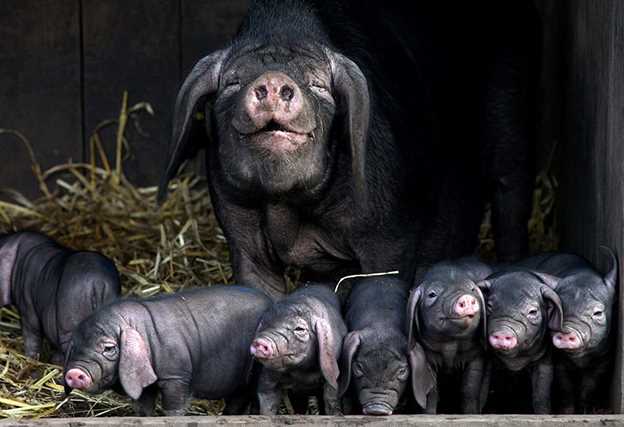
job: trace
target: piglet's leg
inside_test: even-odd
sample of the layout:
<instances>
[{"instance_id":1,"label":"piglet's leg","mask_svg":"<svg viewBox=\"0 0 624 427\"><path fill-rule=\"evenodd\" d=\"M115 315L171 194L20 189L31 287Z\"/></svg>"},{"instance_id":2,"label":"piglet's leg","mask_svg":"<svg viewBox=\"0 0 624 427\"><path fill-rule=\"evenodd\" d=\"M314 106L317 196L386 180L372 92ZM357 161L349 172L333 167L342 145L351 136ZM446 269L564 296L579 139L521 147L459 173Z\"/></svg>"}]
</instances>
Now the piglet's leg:
<instances>
[{"instance_id":1,"label":"piglet's leg","mask_svg":"<svg viewBox=\"0 0 624 427\"><path fill-rule=\"evenodd\" d=\"M158 393L158 386L153 385L144 389L140 396L138 400L134 402L134 407L135 413L139 416L144 416L148 417L153 415L157 397Z\"/></svg>"},{"instance_id":2,"label":"piglet's leg","mask_svg":"<svg viewBox=\"0 0 624 427\"><path fill-rule=\"evenodd\" d=\"M596 395L600 389L601 381L604 381L605 377L605 372L607 367L605 364L599 365L594 369L589 369L581 373L580 384L579 409L585 414L592 413L592 406L599 402L599 399L596 399Z\"/></svg>"},{"instance_id":3,"label":"piglet's leg","mask_svg":"<svg viewBox=\"0 0 624 427\"><path fill-rule=\"evenodd\" d=\"M188 407L191 395L191 392L189 384L178 380L165 380L158 383L161 390L162 404L164 411L167 416L184 416Z\"/></svg>"},{"instance_id":4,"label":"piglet's leg","mask_svg":"<svg viewBox=\"0 0 624 427\"><path fill-rule=\"evenodd\" d=\"M462 412L466 414L475 414L480 412L480 405L481 389L483 381L484 367L484 359L478 357L467 364L463 373L461 390L462 398L461 404L462 406Z\"/></svg>"},{"instance_id":5,"label":"piglet's leg","mask_svg":"<svg viewBox=\"0 0 624 427\"><path fill-rule=\"evenodd\" d=\"M240 390L235 393L235 395L225 400L225 406L223 411L223 415L240 415L244 414L247 410L249 406L250 402L250 397L247 391Z\"/></svg>"},{"instance_id":6,"label":"piglet's leg","mask_svg":"<svg viewBox=\"0 0 624 427\"><path fill-rule=\"evenodd\" d=\"M575 388L572 379L572 372L561 365L555 365L555 383L560 401L559 404L559 412L563 414L573 414L575 411Z\"/></svg>"},{"instance_id":7,"label":"piglet's leg","mask_svg":"<svg viewBox=\"0 0 624 427\"><path fill-rule=\"evenodd\" d=\"M326 415L343 415L341 404L337 389L326 383L324 383L323 397L324 403L324 411Z\"/></svg>"},{"instance_id":8,"label":"piglet's leg","mask_svg":"<svg viewBox=\"0 0 624 427\"><path fill-rule=\"evenodd\" d=\"M42 337L41 333L39 329L30 325L29 322L23 320L22 331L24 342L24 347L26 356L33 359L38 360L40 359L42 344Z\"/></svg>"},{"instance_id":9,"label":"piglet's leg","mask_svg":"<svg viewBox=\"0 0 624 427\"><path fill-rule=\"evenodd\" d=\"M425 413L428 414L437 414L437 409L439 397L438 393L437 386L431 390L427 396L427 404L425 409Z\"/></svg>"},{"instance_id":10,"label":"piglet's leg","mask_svg":"<svg viewBox=\"0 0 624 427\"><path fill-rule=\"evenodd\" d=\"M547 414L551 413L551 392L553 380L553 366L550 360L537 363L531 372L533 409L536 414Z\"/></svg>"},{"instance_id":11,"label":"piglet's leg","mask_svg":"<svg viewBox=\"0 0 624 427\"><path fill-rule=\"evenodd\" d=\"M281 400L281 391L279 385L279 378L276 374L265 369L263 369L258 380L258 389L257 393L260 410L260 415L276 415L278 411Z\"/></svg>"}]
</instances>

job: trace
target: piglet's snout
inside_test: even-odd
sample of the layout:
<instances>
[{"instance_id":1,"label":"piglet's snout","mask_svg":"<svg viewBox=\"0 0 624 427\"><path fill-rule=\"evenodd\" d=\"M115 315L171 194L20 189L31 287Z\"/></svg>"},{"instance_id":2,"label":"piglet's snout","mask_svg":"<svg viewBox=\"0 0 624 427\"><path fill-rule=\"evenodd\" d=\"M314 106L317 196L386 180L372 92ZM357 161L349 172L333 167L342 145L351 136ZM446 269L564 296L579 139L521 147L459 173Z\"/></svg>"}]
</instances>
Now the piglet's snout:
<instances>
[{"instance_id":1,"label":"piglet's snout","mask_svg":"<svg viewBox=\"0 0 624 427\"><path fill-rule=\"evenodd\" d=\"M579 337L576 332L564 333L559 332L554 335L553 336L552 340L555 347L561 349L567 349L572 350L580 348L582 345L582 341Z\"/></svg>"},{"instance_id":2,"label":"piglet's snout","mask_svg":"<svg viewBox=\"0 0 624 427\"><path fill-rule=\"evenodd\" d=\"M89 388L92 382L90 375L78 368L73 368L68 371L65 375L65 382L67 386L73 389L77 389L82 390Z\"/></svg>"},{"instance_id":3,"label":"piglet's snout","mask_svg":"<svg viewBox=\"0 0 624 427\"><path fill-rule=\"evenodd\" d=\"M478 313L480 308L478 300L473 296L468 294L464 294L458 298L455 304L454 309L455 313L459 316L470 316L474 315Z\"/></svg>"},{"instance_id":4,"label":"piglet's snout","mask_svg":"<svg viewBox=\"0 0 624 427\"><path fill-rule=\"evenodd\" d=\"M272 120L281 125L285 125L297 118L302 112L304 103L301 91L297 84L290 77L283 73L279 72L267 72L259 77L248 87L244 102L244 106L248 116L258 129L262 128Z\"/></svg>"},{"instance_id":5,"label":"piglet's snout","mask_svg":"<svg viewBox=\"0 0 624 427\"><path fill-rule=\"evenodd\" d=\"M513 333L504 331L497 331L489 335L489 342L491 346L495 349L500 350L511 350L515 348L518 344L516 336Z\"/></svg>"},{"instance_id":6,"label":"piglet's snout","mask_svg":"<svg viewBox=\"0 0 624 427\"><path fill-rule=\"evenodd\" d=\"M250 353L259 359L268 359L272 358L275 352L274 352L272 343L267 340L262 338L258 338L253 341L250 348Z\"/></svg>"}]
</instances>

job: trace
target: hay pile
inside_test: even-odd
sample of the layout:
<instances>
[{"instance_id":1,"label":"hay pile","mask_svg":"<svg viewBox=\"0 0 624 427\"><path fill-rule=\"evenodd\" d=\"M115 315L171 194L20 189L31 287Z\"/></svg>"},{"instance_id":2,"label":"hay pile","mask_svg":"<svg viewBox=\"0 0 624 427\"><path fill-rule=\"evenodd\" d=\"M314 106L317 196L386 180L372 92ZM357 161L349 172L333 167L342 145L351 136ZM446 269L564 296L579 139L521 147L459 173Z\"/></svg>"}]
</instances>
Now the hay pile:
<instances>
[{"instance_id":1,"label":"hay pile","mask_svg":"<svg viewBox=\"0 0 624 427\"><path fill-rule=\"evenodd\" d=\"M42 171L27 140L17 131L0 129L0 137L12 136L21 139L31 154L33 169L43 196L32 202L15 191L7 191L4 200L0 200L0 232L25 229L41 230L69 247L99 251L114 260L121 274L124 295L148 296L161 292L171 292L187 287L227 282L231 272L225 240L214 218L206 185L202 179L191 173L182 176L172 184L168 199L159 210L156 206L156 187L136 188L124 177L122 163L124 154L126 126L143 114L152 112L149 104L141 103L128 107L125 93L119 118L101 123L90 139L90 160L88 164L72 163L56 166L46 171ZM1 308L0 313L0 417L16 417L119 416L133 414L131 401L112 392L92 396L75 391L67 398L59 384L61 368L27 359L24 355L18 315L12 308ZM533 250L552 249L556 247L556 236L553 224L547 225L553 209L555 191L554 182L547 174L541 174L535 196L536 202L531 225L531 241ZM114 165L106 156L100 133L107 126L117 126ZM222 402L193 401L190 414L218 414L222 407ZM481 232L481 252L487 256L492 253L493 245L489 223L486 219Z\"/></svg>"}]
</instances>

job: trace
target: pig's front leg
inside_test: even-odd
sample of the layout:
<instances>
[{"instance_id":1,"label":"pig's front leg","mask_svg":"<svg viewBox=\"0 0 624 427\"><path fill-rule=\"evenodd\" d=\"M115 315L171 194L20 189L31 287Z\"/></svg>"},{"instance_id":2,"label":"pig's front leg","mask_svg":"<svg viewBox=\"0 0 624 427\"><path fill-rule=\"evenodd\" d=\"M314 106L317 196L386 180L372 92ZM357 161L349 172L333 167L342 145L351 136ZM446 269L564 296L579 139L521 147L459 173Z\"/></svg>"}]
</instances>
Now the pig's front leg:
<instances>
[{"instance_id":1,"label":"pig's front leg","mask_svg":"<svg viewBox=\"0 0 624 427\"><path fill-rule=\"evenodd\" d=\"M246 391L240 390L231 397L225 399L225 406L223 411L223 415L240 415L244 414L247 410L249 406L250 402L250 397Z\"/></svg>"},{"instance_id":2,"label":"pig's front leg","mask_svg":"<svg viewBox=\"0 0 624 427\"><path fill-rule=\"evenodd\" d=\"M149 417L153 415L157 397L158 395L158 386L152 385L143 390L139 399L135 401L133 405L136 415L144 417Z\"/></svg>"},{"instance_id":3,"label":"pig's front leg","mask_svg":"<svg viewBox=\"0 0 624 427\"><path fill-rule=\"evenodd\" d=\"M437 385L437 383L432 390L428 393L427 398L427 404L425 409L425 413L428 414L437 414L438 398L439 400Z\"/></svg>"},{"instance_id":4,"label":"pig's front leg","mask_svg":"<svg viewBox=\"0 0 624 427\"><path fill-rule=\"evenodd\" d=\"M272 372L267 369L263 369L259 377L257 393L260 410L260 415L277 415L281 401L281 390L279 384L279 374Z\"/></svg>"},{"instance_id":5,"label":"pig's front leg","mask_svg":"<svg viewBox=\"0 0 624 427\"><path fill-rule=\"evenodd\" d=\"M553 366L549 358L548 360L539 362L531 369L532 395L533 409L536 414L547 414L551 413L551 394L553 379Z\"/></svg>"},{"instance_id":6,"label":"pig's front leg","mask_svg":"<svg viewBox=\"0 0 624 427\"><path fill-rule=\"evenodd\" d=\"M178 380L165 380L158 383L161 390L162 402L163 410L167 416L182 416L186 413L191 395L190 387L188 383Z\"/></svg>"},{"instance_id":7,"label":"pig's front leg","mask_svg":"<svg viewBox=\"0 0 624 427\"><path fill-rule=\"evenodd\" d=\"M484 359L480 357L477 357L467 364L462 375L462 385L461 389L462 399L462 412L466 414L475 414L480 413L481 388L483 383L484 365Z\"/></svg>"},{"instance_id":8,"label":"pig's front leg","mask_svg":"<svg viewBox=\"0 0 624 427\"><path fill-rule=\"evenodd\" d=\"M26 356L33 359L38 360L40 359L42 346L42 336L41 332L38 327L33 327L31 322L27 319L23 318L22 331L24 343L24 348Z\"/></svg>"},{"instance_id":9,"label":"pig's front leg","mask_svg":"<svg viewBox=\"0 0 624 427\"><path fill-rule=\"evenodd\" d=\"M555 382L559 394L560 404L559 411L563 414L575 414L575 388L574 383L572 380L572 372L564 366L558 363L555 367Z\"/></svg>"},{"instance_id":10,"label":"pig's front leg","mask_svg":"<svg viewBox=\"0 0 624 427\"><path fill-rule=\"evenodd\" d=\"M324 405L324 411L326 415L343 415L340 399L338 395L338 390L330 385L324 381L323 395Z\"/></svg>"}]
</instances>

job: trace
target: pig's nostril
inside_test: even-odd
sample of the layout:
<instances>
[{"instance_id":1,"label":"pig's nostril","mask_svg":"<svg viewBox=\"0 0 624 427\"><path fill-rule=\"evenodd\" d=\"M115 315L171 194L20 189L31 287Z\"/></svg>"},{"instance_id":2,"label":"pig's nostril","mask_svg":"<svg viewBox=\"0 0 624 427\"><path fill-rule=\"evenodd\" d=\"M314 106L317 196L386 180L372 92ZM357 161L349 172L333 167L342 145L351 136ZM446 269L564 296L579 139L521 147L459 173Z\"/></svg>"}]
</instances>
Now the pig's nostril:
<instances>
[{"instance_id":1,"label":"pig's nostril","mask_svg":"<svg viewBox=\"0 0 624 427\"><path fill-rule=\"evenodd\" d=\"M261 85L257 87L254 90L256 98L260 101L266 98L268 94L268 91L265 85Z\"/></svg>"},{"instance_id":2,"label":"pig's nostril","mask_svg":"<svg viewBox=\"0 0 624 427\"><path fill-rule=\"evenodd\" d=\"M280 97L285 101L291 101L294 96L294 90L291 86L287 85L283 85L280 91Z\"/></svg>"},{"instance_id":3,"label":"pig's nostril","mask_svg":"<svg viewBox=\"0 0 624 427\"><path fill-rule=\"evenodd\" d=\"M569 339L569 341L573 342L577 340L576 339L574 336L570 336Z\"/></svg>"},{"instance_id":4,"label":"pig's nostril","mask_svg":"<svg viewBox=\"0 0 624 427\"><path fill-rule=\"evenodd\" d=\"M85 379L85 376L82 374L81 373L78 377L78 379L82 381L83 380Z\"/></svg>"}]
</instances>

